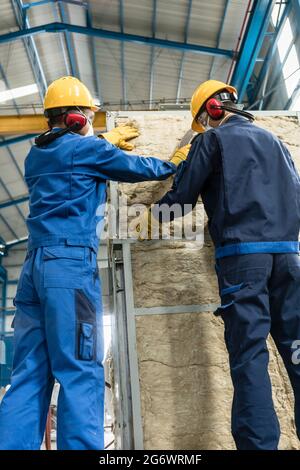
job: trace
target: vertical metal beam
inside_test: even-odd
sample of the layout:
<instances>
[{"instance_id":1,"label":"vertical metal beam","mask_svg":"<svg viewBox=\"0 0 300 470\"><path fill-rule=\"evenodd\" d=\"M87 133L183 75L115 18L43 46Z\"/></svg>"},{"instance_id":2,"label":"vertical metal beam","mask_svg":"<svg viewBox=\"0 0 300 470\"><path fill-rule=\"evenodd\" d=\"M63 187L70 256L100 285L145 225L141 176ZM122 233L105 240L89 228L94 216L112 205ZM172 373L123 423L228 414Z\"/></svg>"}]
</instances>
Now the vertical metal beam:
<instances>
[{"instance_id":1,"label":"vertical metal beam","mask_svg":"<svg viewBox=\"0 0 300 470\"><path fill-rule=\"evenodd\" d=\"M62 51L64 61L66 69L66 73L67 75L71 75L69 63L67 59L66 48L64 41L64 33L60 33L59 36L60 43ZM51 2L52 6L53 13L55 21L59 21L59 15L56 9L56 5L54 3L56 2Z\"/></svg>"},{"instance_id":2,"label":"vertical metal beam","mask_svg":"<svg viewBox=\"0 0 300 470\"><path fill-rule=\"evenodd\" d=\"M263 42L264 36L269 24L274 0L258 0L253 3L252 10L248 23L246 32L243 40L242 45L234 71L233 76L231 81L233 86L237 87L239 94L239 101L242 101L248 86L259 53Z\"/></svg>"},{"instance_id":3,"label":"vertical metal beam","mask_svg":"<svg viewBox=\"0 0 300 470\"><path fill-rule=\"evenodd\" d=\"M64 33L68 52L72 75L80 79L80 75L78 66L75 53L73 42L70 31L67 31ZM63 23L69 23L69 16L67 10L65 10L65 7L62 2L59 2L58 6L61 18Z\"/></svg>"},{"instance_id":4,"label":"vertical metal beam","mask_svg":"<svg viewBox=\"0 0 300 470\"><path fill-rule=\"evenodd\" d=\"M219 48L224 28L225 22L226 17L230 0L225 0L224 8L220 26L218 34L216 43L216 47ZM211 79L214 66L215 62L215 58L213 56L209 75L209 79Z\"/></svg>"},{"instance_id":5,"label":"vertical metal beam","mask_svg":"<svg viewBox=\"0 0 300 470\"><path fill-rule=\"evenodd\" d=\"M185 52L183 52L181 56L181 59L180 63L178 80L176 98L176 103L178 104L180 98L181 90L183 75L183 69L185 56ZM189 27L191 15L192 8L192 4L193 0L189 0L187 10L184 32L184 43L187 43L188 37Z\"/></svg>"},{"instance_id":6,"label":"vertical metal beam","mask_svg":"<svg viewBox=\"0 0 300 470\"><path fill-rule=\"evenodd\" d=\"M0 334L3 334L5 330L5 311L7 303L7 270L2 266L0 266L0 277L2 288L1 286L2 295L1 304L0 325Z\"/></svg>"},{"instance_id":7,"label":"vertical metal beam","mask_svg":"<svg viewBox=\"0 0 300 470\"><path fill-rule=\"evenodd\" d=\"M97 64L96 55L95 37L90 37L91 53L92 59L92 63L94 74L94 78L97 95L100 105L102 105L103 101L101 82L100 77L99 68ZM86 11L86 20L87 26L88 28L92 28L92 17L90 5L89 0L88 1L88 5Z\"/></svg>"},{"instance_id":8,"label":"vertical metal beam","mask_svg":"<svg viewBox=\"0 0 300 470\"><path fill-rule=\"evenodd\" d=\"M152 107L153 96L154 76L154 65L155 47L153 46L151 47L150 66L150 76L149 97L149 108L151 111ZM152 38L155 38L156 31L157 13L157 0L153 0L152 19Z\"/></svg>"},{"instance_id":9,"label":"vertical metal beam","mask_svg":"<svg viewBox=\"0 0 300 470\"><path fill-rule=\"evenodd\" d=\"M291 2L286 4L286 5L280 19L279 24L275 28L275 35L273 36L269 46L269 48L260 71L253 94L253 100L257 99L260 91L266 78L273 59L276 51L277 51L277 44L285 24L287 18L291 10ZM262 91L262 95L264 94Z\"/></svg>"},{"instance_id":10,"label":"vertical metal beam","mask_svg":"<svg viewBox=\"0 0 300 470\"><path fill-rule=\"evenodd\" d=\"M47 88L47 83L44 72L34 39L32 36L23 38L23 43L25 47L27 54L36 82L38 86L41 100L42 101ZM23 8L23 4L22 0L11 0L11 5L15 15L16 22L20 29L26 29L30 28L30 24L28 19L26 15L26 9Z\"/></svg>"},{"instance_id":11,"label":"vertical metal beam","mask_svg":"<svg viewBox=\"0 0 300 470\"><path fill-rule=\"evenodd\" d=\"M292 94L287 101L285 107L284 105L284 110L288 110L292 105L294 101L298 96L300 92L300 80L299 80L297 85L294 90Z\"/></svg>"},{"instance_id":12,"label":"vertical metal beam","mask_svg":"<svg viewBox=\"0 0 300 470\"><path fill-rule=\"evenodd\" d=\"M123 105L125 110L127 110L127 80L125 64L125 55L124 48L125 46L123 41L122 40L120 44L121 50L121 65L122 85L122 89ZM119 12L120 30L121 34L124 34L124 5L123 0L119 0Z\"/></svg>"},{"instance_id":13,"label":"vertical metal beam","mask_svg":"<svg viewBox=\"0 0 300 470\"><path fill-rule=\"evenodd\" d=\"M296 39L299 35L299 29L300 29L299 25L300 21L300 0L296 0L298 1L292 2L293 11L291 13L296 15L299 20L297 23L296 21L297 30L293 40L290 44L282 61L278 60L278 64L275 73L274 71L271 78L271 82L268 87L269 92L265 95L262 96L261 103L264 99L265 103L265 108L268 108L272 98L273 92L277 89L276 84L280 79L282 72L284 66L287 60L291 50L294 45L295 45Z\"/></svg>"},{"instance_id":14,"label":"vertical metal beam","mask_svg":"<svg viewBox=\"0 0 300 470\"><path fill-rule=\"evenodd\" d=\"M136 325L134 307L133 285L132 276L131 251L130 243L128 242L123 244L124 276L126 299L127 328L128 340L128 348L130 371L131 390L132 400L133 429L134 439L134 449L139 450L143 449L143 430L141 412L141 402L139 380L139 374L138 361L136 337Z\"/></svg>"}]
</instances>

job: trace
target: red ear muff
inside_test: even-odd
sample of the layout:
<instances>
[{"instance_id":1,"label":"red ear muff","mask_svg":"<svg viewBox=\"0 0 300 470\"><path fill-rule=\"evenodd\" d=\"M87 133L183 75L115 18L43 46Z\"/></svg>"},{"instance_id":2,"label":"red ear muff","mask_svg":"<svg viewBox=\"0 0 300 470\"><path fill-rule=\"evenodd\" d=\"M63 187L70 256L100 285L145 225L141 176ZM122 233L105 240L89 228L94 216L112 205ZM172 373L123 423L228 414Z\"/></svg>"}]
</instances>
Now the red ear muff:
<instances>
[{"instance_id":1,"label":"red ear muff","mask_svg":"<svg viewBox=\"0 0 300 470\"><path fill-rule=\"evenodd\" d=\"M67 113L64 121L66 126L69 127L73 127L73 126L78 130L82 129L87 123L87 117L82 113Z\"/></svg>"},{"instance_id":2,"label":"red ear muff","mask_svg":"<svg viewBox=\"0 0 300 470\"><path fill-rule=\"evenodd\" d=\"M210 98L206 103L205 107L208 114L213 120L219 120L223 118L224 116L224 107L222 103L218 100L214 98Z\"/></svg>"}]
</instances>

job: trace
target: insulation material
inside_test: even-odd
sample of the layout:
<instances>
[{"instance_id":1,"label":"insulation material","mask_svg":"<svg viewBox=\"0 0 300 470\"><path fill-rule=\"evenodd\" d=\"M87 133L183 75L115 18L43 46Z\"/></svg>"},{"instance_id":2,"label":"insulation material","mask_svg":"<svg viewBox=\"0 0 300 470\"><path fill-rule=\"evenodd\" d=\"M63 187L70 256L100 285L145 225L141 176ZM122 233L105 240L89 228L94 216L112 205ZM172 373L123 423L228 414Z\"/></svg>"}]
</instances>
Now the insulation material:
<instances>
[{"instance_id":1,"label":"insulation material","mask_svg":"<svg viewBox=\"0 0 300 470\"><path fill-rule=\"evenodd\" d=\"M154 307L199 304L204 307L200 313L147 314L136 317L136 327L142 414L145 449L235 449L230 430L231 401L233 391L230 376L228 358L223 338L224 332L222 320L214 316L211 311L205 311L205 305L219 302L216 277L214 271L214 249L209 237L205 237L204 247L194 241L178 240L174 241L166 240L132 244L132 264L135 307ZM141 135L136 142L136 153L168 159L174 148L190 125L189 114L133 113L133 118L140 128ZM294 426L293 397L284 367L272 341L269 340L270 364L269 368L273 386L273 396L281 427L280 449L300 449ZM257 119L257 124L277 134L287 145L300 170L300 130L297 119L292 117L265 117ZM169 181L141 183L132 185L124 184L119 185L120 192L129 196L129 203L143 203L150 204L159 198L170 185ZM119 117L119 123L124 121Z\"/></svg>"}]
</instances>

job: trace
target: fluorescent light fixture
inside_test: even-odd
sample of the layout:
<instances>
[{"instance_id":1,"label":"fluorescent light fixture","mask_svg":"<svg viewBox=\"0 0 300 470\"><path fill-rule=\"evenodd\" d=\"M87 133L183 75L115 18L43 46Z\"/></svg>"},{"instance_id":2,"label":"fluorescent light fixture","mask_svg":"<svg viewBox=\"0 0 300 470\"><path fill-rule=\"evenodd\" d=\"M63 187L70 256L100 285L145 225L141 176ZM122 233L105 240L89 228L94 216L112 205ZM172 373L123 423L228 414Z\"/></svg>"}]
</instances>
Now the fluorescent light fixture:
<instances>
[{"instance_id":1,"label":"fluorescent light fixture","mask_svg":"<svg viewBox=\"0 0 300 470\"><path fill-rule=\"evenodd\" d=\"M14 99L34 94L38 92L38 88L36 84L35 83L33 84L3 91L0 92L0 103L1 103Z\"/></svg>"}]
</instances>

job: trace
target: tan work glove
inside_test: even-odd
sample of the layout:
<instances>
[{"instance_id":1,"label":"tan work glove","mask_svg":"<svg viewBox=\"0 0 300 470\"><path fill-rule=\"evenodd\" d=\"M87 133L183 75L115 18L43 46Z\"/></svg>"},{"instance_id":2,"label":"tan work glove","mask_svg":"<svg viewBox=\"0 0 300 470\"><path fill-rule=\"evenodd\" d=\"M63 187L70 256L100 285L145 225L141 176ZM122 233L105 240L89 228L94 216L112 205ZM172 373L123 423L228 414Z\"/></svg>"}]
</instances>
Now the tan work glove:
<instances>
[{"instance_id":1,"label":"tan work glove","mask_svg":"<svg viewBox=\"0 0 300 470\"><path fill-rule=\"evenodd\" d=\"M182 162L186 160L191 147L191 144L188 144L176 150L171 157L170 160L173 163L177 166Z\"/></svg>"},{"instance_id":2,"label":"tan work glove","mask_svg":"<svg viewBox=\"0 0 300 470\"><path fill-rule=\"evenodd\" d=\"M133 150L134 146L133 144L126 142L132 139L138 137L140 134L137 128L132 124L124 124L115 128L108 132L99 135L100 138L104 138L112 144L124 150Z\"/></svg>"},{"instance_id":3,"label":"tan work glove","mask_svg":"<svg viewBox=\"0 0 300 470\"><path fill-rule=\"evenodd\" d=\"M146 210L138 217L137 222L135 229L138 234L138 239L139 241L150 240L153 235L159 233L159 227L160 225L158 220L153 216L151 212L151 208L150 208Z\"/></svg>"}]
</instances>

